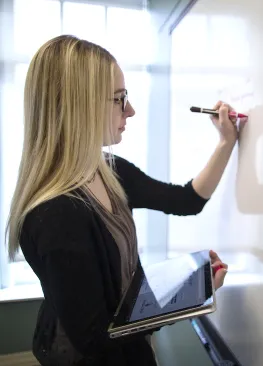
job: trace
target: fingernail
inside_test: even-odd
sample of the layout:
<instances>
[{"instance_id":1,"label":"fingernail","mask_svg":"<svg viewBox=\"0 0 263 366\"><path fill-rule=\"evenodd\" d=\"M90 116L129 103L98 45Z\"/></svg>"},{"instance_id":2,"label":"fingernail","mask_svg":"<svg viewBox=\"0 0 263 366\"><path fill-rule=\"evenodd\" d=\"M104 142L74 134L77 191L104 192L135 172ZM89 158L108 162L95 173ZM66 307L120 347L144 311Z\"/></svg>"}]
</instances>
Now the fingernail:
<instances>
[{"instance_id":1,"label":"fingernail","mask_svg":"<svg viewBox=\"0 0 263 366\"><path fill-rule=\"evenodd\" d=\"M216 273L218 270L223 269L224 269L223 265L220 265L213 268L214 269L214 273Z\"/></svg>"}]
</instances>

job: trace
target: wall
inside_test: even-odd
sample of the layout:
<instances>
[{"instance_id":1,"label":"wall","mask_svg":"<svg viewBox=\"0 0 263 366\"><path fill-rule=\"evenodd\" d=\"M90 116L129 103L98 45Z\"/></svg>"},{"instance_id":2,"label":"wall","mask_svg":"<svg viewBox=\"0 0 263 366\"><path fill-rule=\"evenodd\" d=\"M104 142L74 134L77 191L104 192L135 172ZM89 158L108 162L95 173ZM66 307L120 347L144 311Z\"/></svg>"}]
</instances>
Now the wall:
<instances>
[{"instance_id":1,"label":"wall","mask_svg":"<svg viewBox=\"0 0 263 366\"><path fill-rule=\"evenodd\" d=\"M41 300L37 301L12 302L6 303L0 303L0 354L5 354L10 353L27 351L31 349L33 334L35 327L36 319L39 307L42 301Z\"/></svg>"},{"instance_id":2,"label":"wall","mask_svg":"<svg viewBox=\"0 0 263 366\"><path fill-rule=\"evenodd\" d=\"M213 364L199 340L189 321L184 321L173 325L169 326L163 328L153 336L153 342L157 358L160 366L212 366Z\"/></svg>"}]
</instances>

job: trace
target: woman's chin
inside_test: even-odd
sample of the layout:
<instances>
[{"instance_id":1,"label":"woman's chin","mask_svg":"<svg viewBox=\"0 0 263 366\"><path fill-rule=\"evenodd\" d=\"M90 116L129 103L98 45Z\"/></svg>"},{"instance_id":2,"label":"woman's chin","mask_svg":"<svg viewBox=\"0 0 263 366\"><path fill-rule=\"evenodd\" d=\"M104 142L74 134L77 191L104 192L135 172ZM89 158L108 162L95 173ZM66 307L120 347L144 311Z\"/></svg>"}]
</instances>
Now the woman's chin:
<instances>
[{"instance_id":1,"label":"woman's chin","mask_svg":"<svg viewBox=\"0 0 263 366\"><path fill-rule=\"evenodd\" d=\"M114 145L119 144L122 140L122 134L123 133L119 132L114 136L114 139L112 140L106 139L109 141L104 141L103 146L105 147Z\"/></svg>"},{"instance_id":2,"label":"woman's chin","mask_svg":"<svg viewBox=\"0 0 263 366\"><path fill-rule=\"evenodd\" d=\"M115 145L120 143L122 140L122 133L118 133L116 137L115 138L115 142L114 143Z\"/></svg>"}]
</instances>

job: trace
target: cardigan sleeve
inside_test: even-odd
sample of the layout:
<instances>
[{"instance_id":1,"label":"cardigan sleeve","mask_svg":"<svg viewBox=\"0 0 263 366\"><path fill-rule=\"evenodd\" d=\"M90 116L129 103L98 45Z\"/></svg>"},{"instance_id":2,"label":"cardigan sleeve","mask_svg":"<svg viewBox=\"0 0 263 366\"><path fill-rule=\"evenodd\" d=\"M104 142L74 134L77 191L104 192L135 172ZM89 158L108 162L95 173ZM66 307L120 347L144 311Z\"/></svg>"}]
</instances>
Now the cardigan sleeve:
<instances>
[{"instance_id":1,"label":"cardigan sleeve","mask_svg":"<svg viewBox=\"0 0 263 366\"><path fill-rule=\"evenodd\" d=\"M125 191L131 208L145 208L165 212L163 213L184 216L191 215L195 215L201 212L208 200L203 198L197 194L192 185L192 180L183 186L159 181L148 176L133 164L122 158L116 156L116 172Z\"/></svg>"}]
</instances>

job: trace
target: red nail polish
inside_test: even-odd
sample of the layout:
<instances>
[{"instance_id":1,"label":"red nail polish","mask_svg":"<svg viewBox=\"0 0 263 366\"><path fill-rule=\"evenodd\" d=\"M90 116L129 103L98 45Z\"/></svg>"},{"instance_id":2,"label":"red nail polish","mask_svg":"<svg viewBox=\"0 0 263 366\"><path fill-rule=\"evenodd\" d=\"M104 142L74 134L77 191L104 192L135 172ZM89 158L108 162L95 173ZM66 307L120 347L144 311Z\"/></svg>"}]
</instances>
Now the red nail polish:
<instances>
[{"instance_id":1,"label":"red nail polish","mask_svg":"<svg viewBox=\"0 0 263 366\"><path fill-rule=\"evenodd\" d=\"M213 267L214 274L219 270L224 268L224 266L222 265L218 265L220 266Z\"/></svg>"}]
</instances>

